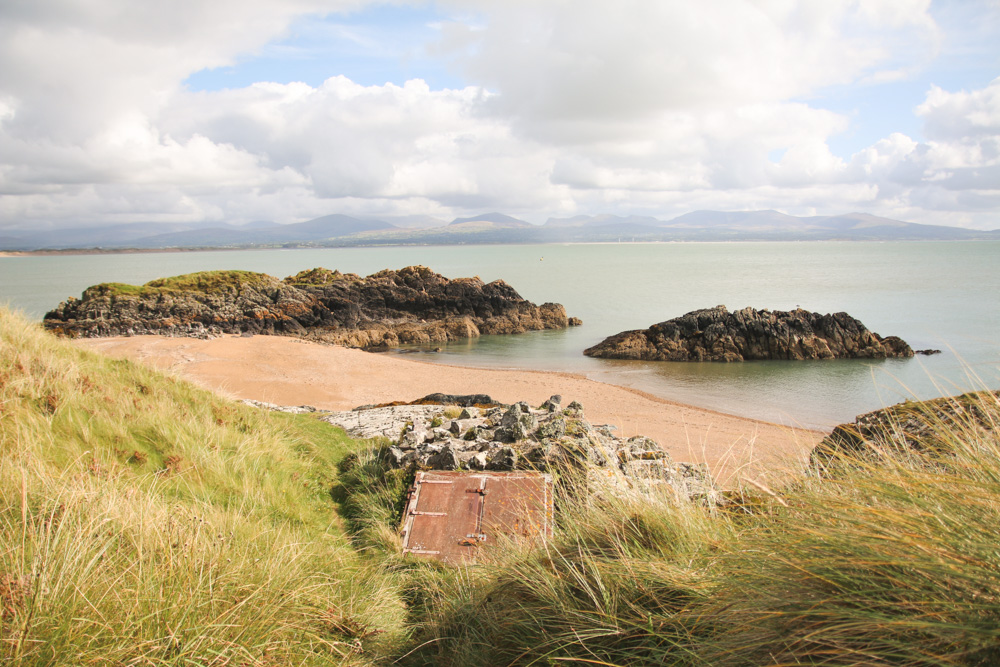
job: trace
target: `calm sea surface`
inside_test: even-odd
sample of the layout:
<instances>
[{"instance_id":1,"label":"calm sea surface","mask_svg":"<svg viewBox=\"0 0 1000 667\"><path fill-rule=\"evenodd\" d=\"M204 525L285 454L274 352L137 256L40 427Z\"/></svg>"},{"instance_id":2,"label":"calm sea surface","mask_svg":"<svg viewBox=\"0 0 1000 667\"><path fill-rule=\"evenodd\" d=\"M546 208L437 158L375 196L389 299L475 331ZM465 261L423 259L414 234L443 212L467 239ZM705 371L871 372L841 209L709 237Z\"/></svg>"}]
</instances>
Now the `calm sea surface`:
<instances>
[{"instance_id":1,"label":"calm sea surface","mask_svg":"<svg viewBox=\"0 0 1000 667\"><path fill-rule=\"evenodd\" d=\"M981 388L1000 389L1000 242L809 243L718 243L416 247L246 251L33 257L0 257L0 299L36 319L68 296L77 296L91 284L113 281L140 284L159 277L211 269L245 269L282 277L318 266L366 275L380 270L421 263L451 278L477 275L486 281L503 278L530 301L564 303L569 314L583 319L584 326L570 330L481 339L449 344L441 353L413 350L414 358L446 364L569 371L605 382L636 388L662 397L731 413L783 423L827 427L905 398L927 398ZM696 309L719 305L787 310L798 306L818 312L846 311L882 335L899 335L916 348L942 348L943 355L891 361L753 362L738 364L656 363L597 360L584 357L581 350L620 330L642 328Z\"/></svg>"}]
</instances>

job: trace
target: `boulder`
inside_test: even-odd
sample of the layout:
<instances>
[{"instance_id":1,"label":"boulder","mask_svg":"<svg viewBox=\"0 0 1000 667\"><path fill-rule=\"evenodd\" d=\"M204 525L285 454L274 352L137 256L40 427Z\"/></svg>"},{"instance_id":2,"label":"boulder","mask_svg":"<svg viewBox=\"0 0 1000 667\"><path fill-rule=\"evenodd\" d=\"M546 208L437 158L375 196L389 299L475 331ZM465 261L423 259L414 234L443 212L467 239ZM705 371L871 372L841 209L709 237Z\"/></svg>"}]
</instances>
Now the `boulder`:
<instances>
[{"instance_id":1,"label":"boulder","mask_svg":"<svg viewBox=\"0 0 1000 667\"><path fill-rule=\"evenodd\" d=\"M538 420L534 415L524 410L528 405L524 403L518 403L511 406L502 416L499 427L496 432L496 438L504 442L514 442L527 439L538 427Z\"/></svg>"},{"instance_id":2,"label":"boulder","mask_svg":"<svg viewBox=\"0 0 1000 667\"><path fill-rule=\"evenodd\" d=\"M540 406L540 409L549 412L559 412L561 409L562 397L559 395L553 395Z\"/></svg>"},{"instance_id":3,"label":"boulder","mask_svg":"<svg viewBox=\"0 0 1000 667\"><path fill-rule=\"evenodd\" d=\"M486 469L491 470L507 471L517 469L518 463L518 456L515 450L509 446L496 448L491 454L487 454L487 461Z\"/></svg>"}]
</instances>

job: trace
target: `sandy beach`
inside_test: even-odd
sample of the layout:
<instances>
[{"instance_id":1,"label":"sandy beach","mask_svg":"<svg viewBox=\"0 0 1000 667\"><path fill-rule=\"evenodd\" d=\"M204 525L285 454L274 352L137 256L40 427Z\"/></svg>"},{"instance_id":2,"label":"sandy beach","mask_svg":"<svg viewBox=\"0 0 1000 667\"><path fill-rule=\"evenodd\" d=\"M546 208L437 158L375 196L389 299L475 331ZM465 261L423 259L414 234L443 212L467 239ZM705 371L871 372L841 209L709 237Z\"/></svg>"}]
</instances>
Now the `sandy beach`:
<instances>
[{"instance_id":1,"label":"sandy beach","mask_svg":"<svg viewBox=\"0 0 1000 667\"><path fill-rule=\"evenodd\" d=\"M768 479L797 466L824 434L719 413L666 400L631 389L597 382L580 376L548 372L482 369L448 366L320 344L280 336L224 337L208 340L146 336L78 340L79 345L114 356L129 358L172 373L230 397L261 400L283 405L311 405L321 409L346 410L360 405L415 400L434 392L458 394L484 393L503 403L524 400L536 406L555 393L583 404L589 422L615 425L625 437L640 434L653 438L677 460L707 463L720 483L730 485L740 478Z\"/></svg>"}]
</instances>

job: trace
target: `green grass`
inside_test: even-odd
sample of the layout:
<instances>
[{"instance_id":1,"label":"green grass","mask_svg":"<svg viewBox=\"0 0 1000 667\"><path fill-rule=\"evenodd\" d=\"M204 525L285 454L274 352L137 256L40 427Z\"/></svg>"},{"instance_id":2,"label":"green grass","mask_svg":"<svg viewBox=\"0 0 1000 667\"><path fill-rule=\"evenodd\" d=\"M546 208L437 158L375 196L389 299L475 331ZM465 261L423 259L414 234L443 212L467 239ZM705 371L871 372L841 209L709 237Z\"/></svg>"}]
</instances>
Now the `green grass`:
<instances>
[{"instance_id":1,"label":"green grass","mask_svg":"<svg viewBox=\"0 0 1000 667\"><path fill-rule=\"evenodd\" d=\"M470 665L995 665L1000 663L1000 410L996 394L963 395L958 419L933 404L895 412L921 435L895 444L890 436L834 457L771 493L736 489L722 508L677 502L671 497L622 496L605 489L583 494L562 480L556 536L543 550L503 544L475 567L450 567L399 555L398 520L410 475L386 469L379 442L357 442L312 417L267 413L235 404L135 364L86 353L5 312L0 315L0 663L16 665L319 665L331 664Z\"/></svg>"},{"instance_id":2,"label":"green grass","mask_svg":"<svg viewBox=\"0 0 1000 667\"><path fill-rule=\"evenodd\" d=\"M137 365L85 352L46 334L19 317L3 311L0 322L0 662L13 665L82 664L229 665L362 664L372 645L391 641L404 613L390 580L378 574L378 565L360 557L350 542L330 494L339 459L360 445L336 429L308 417L268 413L236 404Z\"/></svg>"},{"instance_id":3,"label":"green grass","mask_svg":"<svg viewBox=\"0 0 1000 667\"><path fill-rule=\"evenodd\" d=\"M342 459L338 466L338 480L332 491L334 498L340 501L340 509L355 542L362 549L373 549L382 557L391 559L400 551L401 543L395 531L401 520L407 497L407 491L413 483L414 473L410 470L389 468L384 461L384 443L377 447L349 454Z\"/></svg>"},{"instance_id":4,"label":"green grass","mask_svg":"<svg viewBox=\"0 0 1000 667\"><path fill-rule=\"evenodd\" d=\"M314 269L302 271L295 275L285 278L284 282L293 285L315 285L319 286L331 284L340 281L353 281L358 279L357 275L349 274L343 274L337 270L332 271L324 268L314 268Z\"/></svg>"},{"instance_id":5,"label":"green grass","mask_svg":"<svg viewBox=\"0 0 1000 667\"><path fill-rule=\"evenodd\" d=\"M234 270L206 271L153 280L141 286L119 283L102 283L89 288L86 293L91 296L133 296L142 297L189 292L210 293L224 291L245 286L280 286L280 281L266 274Z\"/></svg>"}]
</instances>

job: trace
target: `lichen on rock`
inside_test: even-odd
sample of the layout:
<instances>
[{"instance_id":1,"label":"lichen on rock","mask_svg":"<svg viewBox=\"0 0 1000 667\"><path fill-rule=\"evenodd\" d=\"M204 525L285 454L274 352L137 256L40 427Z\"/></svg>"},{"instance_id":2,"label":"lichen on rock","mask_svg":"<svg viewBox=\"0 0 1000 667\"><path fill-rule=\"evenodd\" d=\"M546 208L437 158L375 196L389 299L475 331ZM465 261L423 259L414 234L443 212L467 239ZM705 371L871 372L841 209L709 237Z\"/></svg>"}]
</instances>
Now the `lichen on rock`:
<instances>
[{"instance_id":1,"label":"lichen on rock","mask_svg":"<svg viewBox=\"0 0 1000 667\"><path fill-rule=\"evenodd\" d=\"M353 437L386 437L390 441L385 450L385 459L390 467L415 469L515 471L526 470L557 473L583 479L586 484L621 493L668 491L678 498L716 503L719 493L705 465L677 462L652 439L641 436L625 439L616 435L612 426L591 425L583 417L583 407L575 401L563 409L561 396L553 396L536 409L524 402L490 407L466 407L458 419L444 420L440 428L431 425L443 416L446 405L427 404L427 397L409 405L365 406L351 411L327 413L321 419L344 428ZM467 403L466 397L452 397Z\"/></svg>"}]
</instances>

